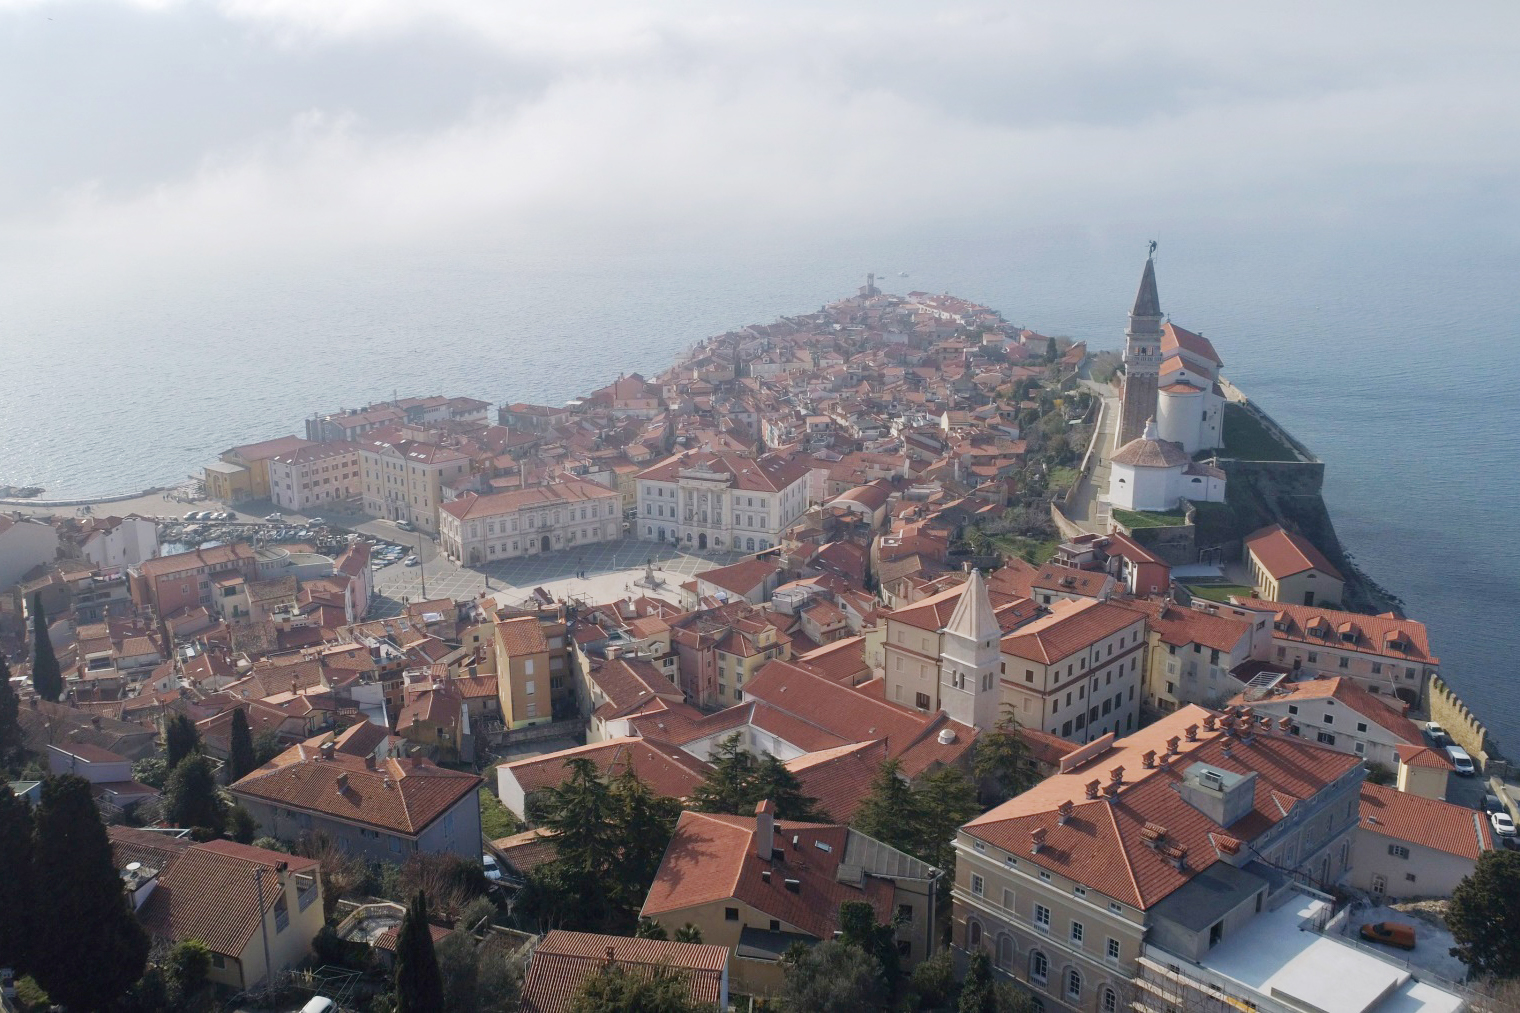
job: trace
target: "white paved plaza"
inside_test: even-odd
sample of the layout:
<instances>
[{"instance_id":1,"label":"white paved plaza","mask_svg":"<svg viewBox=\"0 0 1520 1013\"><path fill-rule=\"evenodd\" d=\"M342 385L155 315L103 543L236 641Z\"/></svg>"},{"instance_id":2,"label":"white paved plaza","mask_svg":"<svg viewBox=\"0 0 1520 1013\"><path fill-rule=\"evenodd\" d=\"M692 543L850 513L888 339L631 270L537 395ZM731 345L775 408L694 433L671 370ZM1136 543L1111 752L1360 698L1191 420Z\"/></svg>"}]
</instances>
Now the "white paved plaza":
<instances>
[{"instance_id":1,"label":"white paved plaza","mask_svg":"<svg viewBox=\"0 0 1520 1013\"><path fill-rule=\"evenodd\" d=\"M682 551L668 544L632 540L588 545L572 550L491 563L475 568L464 568L439 555L422 567L391 566L376 572L376 592L372 597L370 617L397 615L408 601L443 598L474 598L486 590L503 603L517 603L528 597L535 588L542 587L557 599L575 597L595 604L646 593L678 602L680 585L699 573L745 558L745 554L710 552L699 554ZM634 581L642 579L648 562L653 564L655 577L665 583L658 591L634 585Z\"/></svg>"}]
</instances>

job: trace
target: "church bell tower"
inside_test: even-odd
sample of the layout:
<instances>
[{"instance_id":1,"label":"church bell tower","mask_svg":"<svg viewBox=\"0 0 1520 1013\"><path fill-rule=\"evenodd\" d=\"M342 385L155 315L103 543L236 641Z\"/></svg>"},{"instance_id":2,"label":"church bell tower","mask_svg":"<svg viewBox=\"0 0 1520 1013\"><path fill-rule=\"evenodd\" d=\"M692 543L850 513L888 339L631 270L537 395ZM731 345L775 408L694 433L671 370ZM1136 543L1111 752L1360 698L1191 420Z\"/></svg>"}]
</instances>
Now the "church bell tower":
<instances>
[{"instance_id":1,"label":"church bell tower","mask_svg":"<svg viewBox=\"0 0 1520 1013\"><path fill-rule=\"evenodd\" d=\"M1148 420L1155 416L1157 408L1157 386L1161 355L1162 325L1164 319L1157 292L1153 258L1155 247L1154 241L1145 264L1126 332L1121 422L1116 431L1116 446L1122 446L1141 436Z\"/></svg>"},{"instance_id":2,"label":"church bell tower","mask_svg":"<svg viewBox=\"0 0 1520 1013\"><path fill-rule=\"evenodd\" d=\"M940 707L951 719L984 731L991 731L999 721L1002 694L1000 674L1001 632L986 585L979 571L972 568L956 607L943 633L940 661Z\"/></svg>"}]
</instances>

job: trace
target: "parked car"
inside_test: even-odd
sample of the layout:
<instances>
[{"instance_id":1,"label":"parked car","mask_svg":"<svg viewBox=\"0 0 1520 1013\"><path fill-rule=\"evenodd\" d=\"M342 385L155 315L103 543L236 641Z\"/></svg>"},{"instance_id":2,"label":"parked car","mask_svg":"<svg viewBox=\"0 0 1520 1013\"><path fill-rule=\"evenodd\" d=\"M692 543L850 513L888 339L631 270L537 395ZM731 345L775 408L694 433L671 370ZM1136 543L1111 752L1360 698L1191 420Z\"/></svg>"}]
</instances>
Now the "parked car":
<instances>
[{"instance_id":1,"label":"parked car","mask_svg":"<svg viewBox=\"0 0 1520 1013\"><path fill-rule=\"evenodd\" d=\"M1443 728L1437 721L1428 721L1425 726L1425 730L1436 745L1443 745L1449 740Z\"/></svg>"},{"instance_id":2,"label":"parked car","mask_svg":"<svg viewBox=\"0 0 1520 1013\"><path fill-rule=\"evenodd\" d=\"M1409 950L1415 949L1416 943L1416 934L1413 926L1392 922L1364 923L1359 932L1364 939Z\"/></svg>"},{"instance_id":3,"label":"parked car","mask_svg":"<svg viewBox=\"0 0 1520 1013\"><path fill-rule=\"evenodd\" d=\"M189 511L184 514L183 520L190 521L197 520L199 516L199 511Z\"/></svg>"},{"instance_id":4,"label":"parked car","mask_svg":"<svg viewBox=\"0 0 1520 1013\"><path fill-rule=\"evenodd\" d=\"M1456 773L1461 776L1475 776L1475 766L1469 754L1460 746L1453 744L1445 747L1445 753L1455 769Z\"/></svg>"},{"instance_id":5,"label":"parked car","mask_svg":"<svg viewBox=\"0 0 1520 1013\"><path fill-rule=\"evenodd\" d=\"M1485 794L1482 800L1481 807L1484 812L1491 813L1501 812L1505 811L1503 803L1497 795L1491 794Z\"/></svg>"},{"instance_id":6,"label":"parked car","mask_svg":"<svg viewBox=\"0 0 1520 1013\"><path fill-rule=\"evenodd\" d=\"M334 1000L321 996L314 996L301 1008L300 1013L337 1013L338 1008Z\"/></svg>"},{"instance_id":7,"label":"parked car","mask_svg":"<svg viewBox=\"0 0 1520 1013\"><path fill-rule=\"evenodd\" d=\"M325 526L327 522L321 517L314 517L309 519L308 524L313 527Z\"/></svg>"},{"instance_id":8,"label":"parked car","mask_svg":"<svg viewBox=\"0 0 1520 1013\"><path fill-rule=\"evenodd\" d=\"M504 877L497 859L492 854L482 854L482 862L486 878L493 882L499 882Z\"/></svg>"},{"instance_id":9,"label":"parked car","mask_svg":"<svg viewBox=\"0 0 1520 1013\"><path fill-rule=\"evenodd\" d=\"M410 532L415 531L415 526L410 521L404 520L399 520L395 522L395 526L400 530Z\"/></svg>"},{"instance_id":10,"label":"parked car","mask_svg":"<svg viewBox=\"0 0 1520 1013\"><path fill-rule=\"evenodd\" d=\"M1516 836L1517 831L1515 822L1507 812L1501 812L1490 813L1490 821L1494 831L1499 837L1511 838Z\"/></svg>"},{"instance_id":11,"label":"parked car","mask_svg":"<svg viewBox=\"0 0 1520 1013\"><path fill-rule=\"evenodd\" d=\"M264 516L263 520L268 523L279 523L283 521L283 514L276 512Z\"/></svg>"},{"instance_id":12,"label":"parked car","mask_svg":"<svg viewBox=\"0 0 1520 1013\"><path fill-rule=\"evenodd\" d=\"M404 565L407 567L415 567L420 565L420 560L417 556L412 556L407 558Z\"/></svg>"}]
</instances>

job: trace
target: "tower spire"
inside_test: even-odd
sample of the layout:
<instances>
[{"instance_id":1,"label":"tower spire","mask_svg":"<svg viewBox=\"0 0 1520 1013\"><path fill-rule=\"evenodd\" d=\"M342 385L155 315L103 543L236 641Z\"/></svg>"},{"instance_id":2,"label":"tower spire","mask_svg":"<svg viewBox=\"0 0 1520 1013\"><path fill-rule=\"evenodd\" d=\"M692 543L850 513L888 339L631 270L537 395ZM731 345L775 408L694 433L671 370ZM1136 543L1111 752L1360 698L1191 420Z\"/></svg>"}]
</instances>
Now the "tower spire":
<instances>
[{"instance_id":1,"label":"tower spire","mask_svg":"<svg viewBox=\"0 0 1520 1013\"><path fill-rule=\"evenodd\" d=\"M1131 315L1133 317L1162 317L1156 283L1153 256L1147 256ZM1152 242L1152 255L1155 250Z\"/></svg>"}]
</instances>

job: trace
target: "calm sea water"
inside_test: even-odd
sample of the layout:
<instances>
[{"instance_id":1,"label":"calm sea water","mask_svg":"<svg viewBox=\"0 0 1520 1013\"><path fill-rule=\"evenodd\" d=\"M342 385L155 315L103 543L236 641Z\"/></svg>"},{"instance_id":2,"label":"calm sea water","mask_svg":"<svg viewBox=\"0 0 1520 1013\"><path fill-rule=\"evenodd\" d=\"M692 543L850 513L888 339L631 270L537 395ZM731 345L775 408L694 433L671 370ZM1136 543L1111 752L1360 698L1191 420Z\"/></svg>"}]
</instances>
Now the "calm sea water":
<instances>
[{"instance_id":1,"label":"calm sea water","mask_svg":"<svg viewBox=\"0 0 1520 1013\"><path fill-rule=\"evenodd\" d=\"M848 293L875 269L888 290L950 291L999 308L1012 322L1117 348L1143 257L1143 237L1072 234L998 236L972 235L654 245L629 255L575 248L527 253L490 242L333 265L300 264L55 292L12 290L0 296L0 351L7 380L0 404L0 482L43 485L51 496L111 494L182 479L229 445L299 431L305 415L400 394L442 393L555 403L604 383L621 371L657 371L692 342L734 326L809 310ZM1512 237L1467 234L1415 252L1399 237L1218 236L1202 231L1164 241L1157 267L1162 305L1179 323L1209 335L1225 358L1227 374L1327 461L1327 500L1343 541L1367 572L1404 599L1412 616L1425 620L1449 680L1520 756L1520 698L1510 681L1520 622L1514 506L1520 495L1520 326L1514 282L1520 275L1520 246Z\"/></svg>"}]
</instances>

